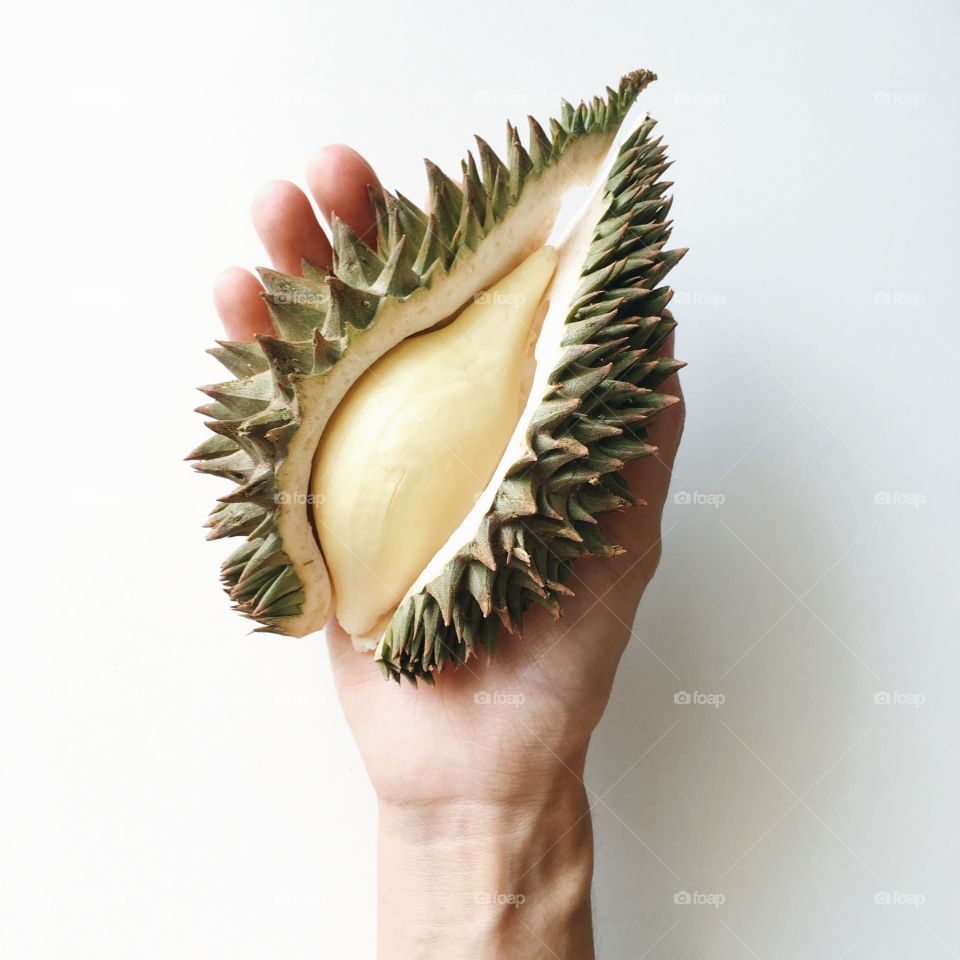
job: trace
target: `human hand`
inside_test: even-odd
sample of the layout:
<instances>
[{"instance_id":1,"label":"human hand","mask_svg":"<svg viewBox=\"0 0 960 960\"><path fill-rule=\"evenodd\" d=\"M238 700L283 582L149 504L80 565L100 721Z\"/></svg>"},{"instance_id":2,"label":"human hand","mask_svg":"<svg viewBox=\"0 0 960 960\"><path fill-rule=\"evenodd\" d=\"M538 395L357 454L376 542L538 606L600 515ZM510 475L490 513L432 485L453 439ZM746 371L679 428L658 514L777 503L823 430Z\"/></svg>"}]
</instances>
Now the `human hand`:
<instances>
[{"instance_id":1,"label":"human hand","mask_svg":"<svg viewBox=\"0 0 960 960\"><path fill-rule=\"evenodd\" d=\"M617 559L584 559L575 566L562 619L555 620L539 606L526 613L522 639L502 634L492 662L474 659L437 677L435 688L386 684L368 656L354 652L350 639L334 622L326 630L339 696L381 805L381 957L406 958L441 949L443 957L524 956L590 955L589 889L592 858L589 812L582 781L587 745L606 705L619 659L628 641L637 604L659 561L660 519L682 425L682 403L678 402L652 421L649 440L659 452L627 467L624 472L642 506L603 519L609 538L626 549ZM332 250L306 195L290 182L274 181L260 190L253 205L253 221L275 269L299 275L301 258L329 268ZM308 184L322 216L329 222L334 212L372 246L376 239L366 186L379 184L370 166L351 149L334 145L317 153L308 165ZM248 272L235 267L219 277L214 299L229 337L246 340L272 329L259 282ZM681 398L674 377L658 390ZM492 892L515 908L513 917ZM672 337L661 351L672 352Z\"/></svg>"}]
</instances>

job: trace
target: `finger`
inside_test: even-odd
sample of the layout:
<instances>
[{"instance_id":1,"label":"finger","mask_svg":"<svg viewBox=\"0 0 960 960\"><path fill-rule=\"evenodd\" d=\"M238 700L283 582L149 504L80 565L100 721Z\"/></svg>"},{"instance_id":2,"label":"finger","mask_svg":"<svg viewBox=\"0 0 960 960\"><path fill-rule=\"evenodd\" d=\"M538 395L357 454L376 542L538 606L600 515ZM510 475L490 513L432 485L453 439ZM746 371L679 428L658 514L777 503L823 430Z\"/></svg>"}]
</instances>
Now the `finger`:
<instances>
[{"instance_id":1,"label":"finger","mask_svg":"<svg viewBox=\"0 0 960 960\"><path fill-rule=\"evenodd\" d=\"M301 260L305 259L318 266L329 268L332 262L330 243L318 222L308 198L298 187L287 181L271 181L264 185L255 196L252 207L252 217L254 225L274 268L284 273L298 276L302 273Z\"/></svg>"},{"instance_id":2,"label":"finger","mask_svg":"<svg viewBox=\"0 0 960 960\"><path fill-rule=\"evenodd\" d=\"M372 168L362 156L346 145L329 145L316 152L308 163L307 180L311 191L321 212L328 223L332 224L334 215L340 218L362 239L372 247L376 247L376 227L369 201L368 187L373 186L380 189L380 183Z\"/></svg>"},{"instance_id":3,"label":"finger","mask_svg":"<svg viewBox=\"0 0 960 960\"><path fill-rule=\"evenodd\" d=\"M214 283L213 294L215 306L228 337L232 340L246 341L253 340L256 334L268 334L272 332L270 320L266 304L262 297L262 286L253 275L239 267L233 267L222 272Z\"/></svg>"}]
</instances>

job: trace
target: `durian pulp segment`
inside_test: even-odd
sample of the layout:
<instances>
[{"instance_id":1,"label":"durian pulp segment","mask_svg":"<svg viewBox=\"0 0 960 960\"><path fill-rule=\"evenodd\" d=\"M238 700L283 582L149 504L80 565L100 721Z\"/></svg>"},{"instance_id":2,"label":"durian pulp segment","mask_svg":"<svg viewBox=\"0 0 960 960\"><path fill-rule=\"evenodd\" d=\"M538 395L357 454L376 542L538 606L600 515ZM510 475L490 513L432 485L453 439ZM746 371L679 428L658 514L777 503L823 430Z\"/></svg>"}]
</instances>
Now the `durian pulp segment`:
<instances>
[{"instance_id":1,"label":"durian pulp segment","mask_svg":"<svg viewBox=\"0 0 960 960\"><path fill-rule=\"evenodd\" d=\"M527 401L533 365L533 344L542 316L544 298L558 259L553 247L543 247L479 297L448 325L403 341L371 367L350 389L326 426L315 456L310 488L315 527L333 583L337 619L347 632L374 642L407 590L473 507L495 471Z\"/></svg>"}]
</instances>

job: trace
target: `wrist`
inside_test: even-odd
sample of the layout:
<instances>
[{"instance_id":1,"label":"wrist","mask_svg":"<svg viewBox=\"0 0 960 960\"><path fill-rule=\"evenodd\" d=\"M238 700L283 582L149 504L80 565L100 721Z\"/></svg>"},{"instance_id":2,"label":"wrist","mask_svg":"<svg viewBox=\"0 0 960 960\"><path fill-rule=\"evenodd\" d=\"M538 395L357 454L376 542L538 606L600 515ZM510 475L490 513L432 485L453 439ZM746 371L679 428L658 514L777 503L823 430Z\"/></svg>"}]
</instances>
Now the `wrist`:
<instances>
[{"instance_id":1,"label":"wrist","mask_svg":"<svg viewBox=\"0 0 960 960\"><path fill-rule=\"evenodd\" d=\"M379 955L382 960L416 960L441 956L446 960L509 960L514 957L529 960L569 955L588 960L593 956L590 893L593 865L592 827L584 785L570 775L566 783L552 785L552 790L535 791L519 800L453 801L424 805L381 801L379 812Z\"/></svg>"}]
</instances>

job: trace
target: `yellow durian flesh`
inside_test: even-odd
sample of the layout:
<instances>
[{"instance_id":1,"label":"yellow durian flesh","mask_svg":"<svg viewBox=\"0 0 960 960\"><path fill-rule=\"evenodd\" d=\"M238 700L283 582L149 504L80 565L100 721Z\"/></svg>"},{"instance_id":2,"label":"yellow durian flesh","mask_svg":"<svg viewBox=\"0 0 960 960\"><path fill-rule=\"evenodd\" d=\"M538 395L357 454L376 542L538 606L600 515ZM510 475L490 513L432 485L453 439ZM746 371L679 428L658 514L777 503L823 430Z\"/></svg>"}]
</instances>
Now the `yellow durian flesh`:
<instances>
[{"instance_id":1,"label":"yellow durian flesh","mask_svg":"<svg viewBox=\"0 0 960 960\"><path fill-rule=\"evenodd\" d=\"M532 374L533 347L545 295L557 263L556 250L544 246L471 303L450 324L403 341L366 371L348 392L328 423L316 451L310 487L314 525L334 587L336 617L343 628L354 636L375 638L405 594L484 492L513 433L526 402Z\"/></svg>"}]
</instances>

